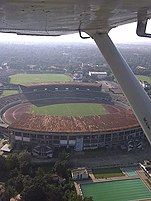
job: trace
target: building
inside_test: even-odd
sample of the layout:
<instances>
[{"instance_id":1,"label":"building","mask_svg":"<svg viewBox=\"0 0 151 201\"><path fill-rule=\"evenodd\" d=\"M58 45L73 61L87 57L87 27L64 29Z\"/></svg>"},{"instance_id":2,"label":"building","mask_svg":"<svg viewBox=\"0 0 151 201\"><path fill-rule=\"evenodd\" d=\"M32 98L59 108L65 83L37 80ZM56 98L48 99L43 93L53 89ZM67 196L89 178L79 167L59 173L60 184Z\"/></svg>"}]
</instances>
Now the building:
<instances>
[{"instance_id":1,"label":"building","mask_svg":"<svg viewBox=\"0 0 151 201\"><path fill-rule=\"evenodd\" d=\"M89 76L90 76L98 80L102 80L106 78L107 76L107 72L93 72L89 71Z\"/></svg>"},{"instance_id":2,"label":"building","mask_svg":"<svg viewBox=\"0 0 151 201\"><path fill-rule=\"evenodd\" d=\"M82 180L89 179L89 175L87 170L84 166L83 168L80 168L74 169L71 171L72 179L75 180Z\"/></svg>"},{"instance_id":3,"label":"building","mask_svg":"<svg viewBox=\"0 0 151 201\"><path fill-rule=\"evenodd\" d=\"M3 123L0 128L2 133L13 142L20 144L28 144L35 148L34 154L45 155L43 151L45 149L40 150L35 147L40 146L47 146L53 149L63 147L79 151L90 149L95 149L104 147L109 148L123 145L128 147L128 141L135 139L144 141L145 136L139 124L131 110L124 108L120 105L114 104L110 95L101 91L101 87L99 84L85 83L36 83L34 84L20 85L20 94L6 97L0 99L0 111ZM33 103L38 105L48 103L52 104L61 103L70 103L73 102L103 103L107 109L108 107L111 113L102 116L98 115L94 116L68 116L64 117L60 116L53 116L45 115L41 116L35 115L25 111L26 106ZM14 120L14 114L16 118L19 113L18 118ZM19 112L15 113L17 107Z\"/></svg>"},{"instance_id":4,"label":"building","mask_svg":"<svg viewBox=\"0 0 151 201\"><path fill-rule=\"evenodd\" d=\"M35 146L32 150L33 157L34 156L38 158L52 158L53 152L52 148L48 146L42 145L37 145L39 146Z\"/></svg>"}]
</instances>

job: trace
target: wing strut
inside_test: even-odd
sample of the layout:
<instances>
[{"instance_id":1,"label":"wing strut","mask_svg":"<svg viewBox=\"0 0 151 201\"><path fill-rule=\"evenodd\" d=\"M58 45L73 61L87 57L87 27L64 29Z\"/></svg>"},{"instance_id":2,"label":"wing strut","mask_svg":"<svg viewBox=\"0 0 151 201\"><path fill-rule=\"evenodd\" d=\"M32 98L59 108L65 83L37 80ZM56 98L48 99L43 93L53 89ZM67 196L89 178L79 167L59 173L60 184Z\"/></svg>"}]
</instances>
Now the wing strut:
<instances>
[{"instance_id":1,"label":"wing strut","mask_svg":"<svg viewBox=\"0 0 151 201\"><path fill-rule=\"evenodd\" d=\"M134 74L127 63L124 59L111 40L107 33L97 33L97 32L93 34L90 34L91 36L102 53L104 57L110 66L123 91L127 98L131 106L136 117L143 129L151 145L151 101L147 94L142 87L136 78Z\"/></svg>"}]
</instances>

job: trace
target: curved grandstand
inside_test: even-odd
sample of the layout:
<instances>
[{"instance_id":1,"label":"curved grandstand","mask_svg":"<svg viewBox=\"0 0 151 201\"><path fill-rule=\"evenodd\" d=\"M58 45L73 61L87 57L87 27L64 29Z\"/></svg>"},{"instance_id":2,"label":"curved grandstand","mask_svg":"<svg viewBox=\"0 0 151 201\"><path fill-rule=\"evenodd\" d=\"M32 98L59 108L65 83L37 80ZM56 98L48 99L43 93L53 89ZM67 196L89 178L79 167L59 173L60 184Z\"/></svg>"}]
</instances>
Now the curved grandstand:
<instances>
[{"instance_id":1,"label":"curved grandstand","mask_svg":"<svg viewBox=\"0 0 151 201\"><path fill-rule=\"evenodd\" d=\"M20 85L20 94L7 97L0 99L0 104L2 119L8 126L1 125L4 133L9 136L10 139L17 142L25 143L29 143L35 146L40 144L50 146L53 148L58 148L63 146L68 148L72 148L77 151L81 151L87 149L94 149L98 147L124 145L130 139L134 137L137 138L144 138L144 134L132 112L126 105L115 104L114 101L109 94L103 93L99 84L81 83L33 83ZM83 116L63 116L41 115L33 114L31 111L31 105L35 105L39 107L46 105L56 104L57 103L99 103L106 109L107 113L103 115Z\"/></svg>"}]
</instances>

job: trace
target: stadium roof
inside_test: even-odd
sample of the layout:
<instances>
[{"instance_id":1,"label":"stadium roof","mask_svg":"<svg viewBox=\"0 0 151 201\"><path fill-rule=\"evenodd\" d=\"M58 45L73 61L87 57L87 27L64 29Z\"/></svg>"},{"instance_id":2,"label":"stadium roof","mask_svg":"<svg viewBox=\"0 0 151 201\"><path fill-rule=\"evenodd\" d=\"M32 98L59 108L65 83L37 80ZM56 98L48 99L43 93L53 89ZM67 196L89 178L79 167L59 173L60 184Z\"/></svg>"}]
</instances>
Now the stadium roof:
<instances>
[{"instance_id":1,"label":"stadium roof","mask_svg":"<svg viewBox=\"0 0 151 201\"><path fill-rule=\"evenodd\" d=\"M101 116L84 116L86 117L80 116L73 117L68 116L64 117L60 116L53 116L43 115L39 116L32 114L25 114L18 120L11 124L9 127L11 129L27 131L53 133L71 133L69 134L79 133L98 132L107 132L121 130L138 127L140 125L131 111L127 111L125 112L123 111L122 113L110 114L105 115Z\"/></svg>"},{"instance_id":2,"label":"stadium roof","mask_svg":"<svg viewBox=\"0 0 151 201\"><path fill-rule=\"evenodd\" d=\"M44 86L59 85L57 86L62 85L69 85L84 86L94 86L98 87L102 85L97 83L93 83L79 82L40 82L38 83L30 83L20 84L20 86L30 87L35 86Z\"/></svg>"}]
</instances>

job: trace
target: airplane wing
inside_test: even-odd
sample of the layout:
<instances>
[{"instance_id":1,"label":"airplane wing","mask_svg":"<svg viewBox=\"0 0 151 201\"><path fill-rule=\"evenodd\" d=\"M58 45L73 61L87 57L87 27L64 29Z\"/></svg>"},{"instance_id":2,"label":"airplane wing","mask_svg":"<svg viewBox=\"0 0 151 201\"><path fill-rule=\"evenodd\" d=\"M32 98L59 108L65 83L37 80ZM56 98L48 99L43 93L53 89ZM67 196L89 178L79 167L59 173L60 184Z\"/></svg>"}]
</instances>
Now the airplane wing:
<instances>
[{"instance_id":1,"label":"airplane wing","mask_svg":"<svg viewBox=\"0 0 151 201\"><path fill-rule=\"evenodd\" d=\"M145 8L147 11L147 17L150 18L151 16L151 0L0 0L0 32L15 33L19 34L42 35L52 35L56 36L58 35L74 33L80 30L78 29L88 31L93 30L97 30L103 33L108 31L114 27L132 22L137 21L137 17L138 11Z\"/></svg>"}]
</instances>

